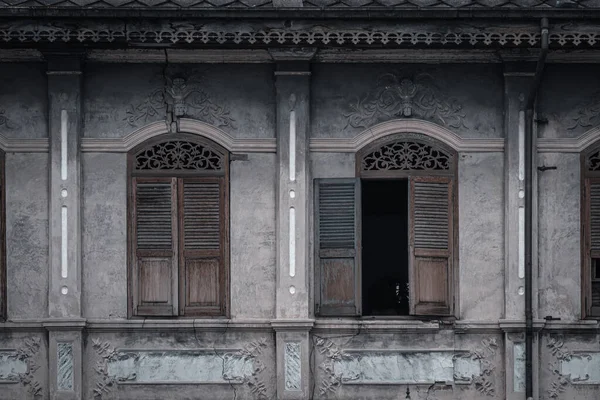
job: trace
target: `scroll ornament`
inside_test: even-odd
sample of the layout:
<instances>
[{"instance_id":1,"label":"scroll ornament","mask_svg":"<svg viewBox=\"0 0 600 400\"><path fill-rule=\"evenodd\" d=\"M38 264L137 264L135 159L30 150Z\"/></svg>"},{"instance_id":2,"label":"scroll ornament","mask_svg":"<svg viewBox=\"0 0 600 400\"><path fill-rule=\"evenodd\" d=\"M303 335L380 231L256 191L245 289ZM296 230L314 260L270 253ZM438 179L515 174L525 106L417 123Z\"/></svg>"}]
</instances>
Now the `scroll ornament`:
<instances>
[{"instance_id":1,"label":"scroll ornament","mask_svg":"<svg viewBox=\"0 0 600 400\"><path fill-rule=\"evenodd\" d=\"M456 99L443 96L432 83L432 77L427 74L419 74L413 79L397 74L387 73L382 75L377 79L376 88L362 97L357 99L350 107L351 111L345 115L347 122L346 127L359 128L367 128L377 123L396 118L409 118L414 117L432 121L448 127L457 129L462 127L466 128L464 117L463 107Z\"/></svg>"}]
</instances>

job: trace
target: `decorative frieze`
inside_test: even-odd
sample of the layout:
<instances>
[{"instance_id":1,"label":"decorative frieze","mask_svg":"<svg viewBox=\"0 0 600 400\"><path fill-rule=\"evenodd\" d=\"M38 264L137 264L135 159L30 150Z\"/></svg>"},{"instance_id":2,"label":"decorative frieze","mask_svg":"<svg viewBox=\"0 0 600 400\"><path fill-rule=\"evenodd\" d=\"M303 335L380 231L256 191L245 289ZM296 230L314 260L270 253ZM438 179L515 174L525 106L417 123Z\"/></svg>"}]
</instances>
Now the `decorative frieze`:
<instances>
[{"instance_id":1,"label":"decorative frieze","mask_svg":"<svg viewBox=\"0 0 600 400\"><path fill-rule=\"evenodd\" d=\"M34 374L40 367L36 359L40 349L40 339L33 337L22 340L23 346L16 350L4 350L0 351L0 384L5 383L20 383L25 387L32 398L37 399L43 397L43 390L41 385Z\"/></svg>"},{"instance_id":2,"label":"decorative frieze","mask_svg":"<svg viewBox=\"0 0 600 400\"><path fill-rule=\"evenodd\" d=\"M319 387L320 395L336 392L341 385L391 384L396 385L433 385L437 382L445 382L449 384L462 385L465 389L472 386L480 393L492 397L496 395L493 358L498 346L495 338L483 340L478 348L468 352L449 350L343 350L330 340L315 336L314 343L319 353L325 357L319 368L323 376Z\"/></svg>"},{"instance_id":3,"label":"decorative frieze","mask_svg":"<svg viewBox=\"0 0 600 400\"><path fill-rule=\"evenodd\" d=\"M98 379L93 391L95 398L100 399L112 392L117 384L133 383L138 384L151 384L155 383L168 384L204 383L223 384L247 384L257 400L267 398L267 389L260 374L265 368L259 356L267 345L266 338L253 342L238 350L209 349L153 350L117 350L108 343L92 338L92 345L98 357L95 369Z\"/></svg>"},{"instance_id":4,"label":"decorative frieze","mask_svg":"<svg viewBox=\"0 0 600 400\"><path fill-rule=\"evenodd\" d=\"M451 47L466 46L489 47L538 47L540 43L539 27L535 25L478 26L459 24L426 27L410 24L383 26L376 28L357 26L350 28L331 27L320 24L313 26L297 26L286 28L247 25L241 28L239 24L223 25L208 25L189 21L174 24L167 21L161 24L142 24L104 23L96 25L89 21L84 21L81 26L56 22L49 24L23 21L17 24L7 23L0 25L0 41L8 43L61 43L94 44L121 43L153 45L164 44L186 46L208 45L262 47L269 46L277 47L289 45L313 47L321 46L393 47L436 46ZM600 34L594 26L581 26L570 23L550 27L549 44L554 47L574 47L595 46L600 43Z\"/></svg>"},{"instance_id":5,"label":"decorative frieze","mask_svg":"<svg viewBox=\"0 0 600 400\"><path fill-rule=\"evenodd\" d=\"M347 119L347 126L354 128L367 128L381 122L397 118L407 118L414 117L435 122L444 126L457 129L465 126L463 107L456 99L442 95L433 83L433 78L428 74L419 74L413 78L393 73L386 73L378 77L375 88L354 103L350 105L350 112L345 115Z\"/></svg>"}]
</instances>

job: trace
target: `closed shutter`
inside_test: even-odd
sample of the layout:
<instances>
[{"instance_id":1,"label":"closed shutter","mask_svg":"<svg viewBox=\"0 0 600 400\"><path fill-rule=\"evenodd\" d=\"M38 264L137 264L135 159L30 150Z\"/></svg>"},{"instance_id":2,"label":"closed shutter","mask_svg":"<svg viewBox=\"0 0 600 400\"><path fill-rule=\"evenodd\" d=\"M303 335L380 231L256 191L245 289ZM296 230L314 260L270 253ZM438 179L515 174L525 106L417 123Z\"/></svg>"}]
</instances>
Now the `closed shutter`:
<instances>
[{"instance_id":1,"label":"closed shutter","mask_svg":"<svg viewBox=\"0 0 600 400\"><path fill-rule=\"evenodd\" d=\"M177 233L176 178L133 178L133 236L134 278L134 314L140 316L168 316L177 314Z\"/></svg>"},{"instance_id":2,"label":"closed shutter","mask_svg":"<svg viewBox=\"0 0 600 400\"><path fill-rule=\"evenodd\" d=\"M182 240L181 244L180 297L180 307L182 315L221 315L225 313L226 273L225 239L226 235L226 218L224 178L220 177L206 177L204 178L183 178L179 187L179 192L181 216L180 233Z\"/></svg>"},{"instance_id":3,"label":"closed shutter","mask_svg":"<svg viewBox=\"0 0 600 400\"><path fill-rule=\"evenodd\" d=\"M587 201L589 205L588 227L589 231L588 236L588 247L589 251L586 262L589 263L590 283L589 298L587 300L588 315L596 316L600 316L600 222L600 179L594 179L588 178L586 192L588 196Z\"/></svg>"},{"instance_id":4,"label":"closed shutter","mask_svg":"<svg viewBox=\"0 0 600 400\"><path fill-rule=\"evenodd\" d=\"M453 187L451 178L441 177L416 177L411 179L411 230L410 234L411 258L410 313L416 315L449 315L452 311L452 300L453 227Z\"/></svg>"},{"instance_id":5,"label":"closed shutter","mask_svg":"<svg viewBox=\"0 0 600 400\"><path fill-rule=\"evenodd\" d=\"M317 314L324 316L353 316L361 314L360 289L360 179L315 179L315 230L316 238L315 242L318 289L316 294L317 300Z\"/></svg>"}]
</instances>

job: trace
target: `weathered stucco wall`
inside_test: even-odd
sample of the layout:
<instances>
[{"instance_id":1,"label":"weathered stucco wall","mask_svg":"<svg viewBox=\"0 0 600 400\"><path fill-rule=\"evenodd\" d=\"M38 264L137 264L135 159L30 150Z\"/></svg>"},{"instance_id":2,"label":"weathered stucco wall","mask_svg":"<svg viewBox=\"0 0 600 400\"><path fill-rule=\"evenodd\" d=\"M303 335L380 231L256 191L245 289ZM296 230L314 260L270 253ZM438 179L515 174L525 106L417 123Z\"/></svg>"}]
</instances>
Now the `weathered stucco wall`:
<instances>
[{"instance_id":1,"label":"weathered stucco wall","mask_svg":"<svg viewBox=\"0 0 600 400\"><path fill-rule=\"evenodd\" d=\"M549 170L538 173L539 233L538 241L539 245L539 317L551 316L569 321L578 320L581 316L581 270L580 201L581 197L580 186L580 154L543 153L539 155L539 165L556 166L556 170Z\"/></svg>"},{"instance_id":2,"label":"weathered stucco wall","mask_svg":"<svg viewBox=\"0 0 600 400\"><path fill-rule=\"evenodd\" d=\"M231 196L230 208L231 224L231 318L273 318L275 311L276 242L275 235L275 185L276 167L274 154L251 154L248 161L236 161L232 163L230 172L231 186L230 190Z\"/></svg>"},{"instance_id":3,"label":"weathered stucco wall","mask_svg":"<svg viewBox=\"0 0 600 400\"><path fill-rule=\"evenodd\" d=\"M0 64L0 134L6 137L23 138L40 138L48 136L47 119L46 65L42 64L12 64Z\"/></svg>"},{"instance_id":4,"label":"weathered stucco wall","mask_svg":"<svg viewBox=\"0 0 600 400\"><path fill-rule=\"evenodd\" d=\"M82 306L83 314L88 318L127 318L127 195L126 154L94 153L85 153L82 158L82 178L84 183L82 198Z\"/></svg>"},{"instance_id":5,"label":"weathered stucco wall","mask_svg":"<svg viewBox=\"0 0 600 400\"><path fill-rule=\"evenodd\" d=\"M48 191L47 154L6 154L5 164L6 196L6 246L8 319L42 318L48 316L48 276L49 272L48 211Z\"/></svg>"},{"instance_id":6,"label":"weathered stucco wall","mask_svg":"<svg viewBox=\"0 0 600 400\"><path fill-rule=\"evenodd\" d=\"M470 320L483 320L494 321L503 317L503 309L500 305L504 304L504 178L503 170L504 153L465 153L459 155L458 181L459 215L459 254L460 318Z\"/></svg>"},{"instance_id":7,"label":"weathered stucco wall","mask_svg":"<svg viewBox=\"0 0 600 400\"><path fill-rule=\"evenodd\" d=\"M165 68L161 65L133 64L92 64L87 67L84 79L84 100L85 122L84 136L89 137L109 138L122 137L149 123L165 119L166 113L165 100L161 92L165 84L183 76L185 80L172 94L186 100L187 105L185 113L188 117L198 119L220 128L233 137L244 138L273 138L275 134L274 86L272 76L272 67L267 65L199 65L183 64Z\"/></svg>"}]
</instances>

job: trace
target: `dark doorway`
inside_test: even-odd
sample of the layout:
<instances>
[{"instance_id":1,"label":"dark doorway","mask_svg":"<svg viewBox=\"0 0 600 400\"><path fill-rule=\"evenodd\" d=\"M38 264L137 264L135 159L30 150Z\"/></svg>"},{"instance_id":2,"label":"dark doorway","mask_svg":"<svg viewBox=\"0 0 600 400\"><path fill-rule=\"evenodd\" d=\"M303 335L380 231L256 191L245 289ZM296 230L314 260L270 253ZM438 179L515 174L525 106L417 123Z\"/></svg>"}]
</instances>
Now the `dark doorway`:
<instances>
[{"instance_id":1,"label":"dark doorway","mask_svg":"<svg viewBox=\"0 0 600 400\"><path fill-rule=\"evenodd\" d=\"M409 277L408 272L409 253L408 248L408 179L401 180L362 180L362 301L363 315L409 315L408 288Z\"/></svg>"}]
</instances>

